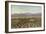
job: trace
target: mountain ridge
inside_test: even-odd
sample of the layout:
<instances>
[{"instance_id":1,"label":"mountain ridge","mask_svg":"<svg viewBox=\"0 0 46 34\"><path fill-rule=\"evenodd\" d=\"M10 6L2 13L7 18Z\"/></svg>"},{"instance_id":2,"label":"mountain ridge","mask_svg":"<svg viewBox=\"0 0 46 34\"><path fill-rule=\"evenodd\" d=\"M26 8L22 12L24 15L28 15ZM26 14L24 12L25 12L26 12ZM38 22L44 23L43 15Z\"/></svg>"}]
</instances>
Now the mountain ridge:
<instances>
[{"instance_id":1,"label":"mountain ridge","mask_svg":"<svg viewBox=\"0 0 46 34\"><path fill-rule=\"evenodd\" d=\"M12 14L12 16L41 16L41 13L31 14L33 13L23 13L21 14Z\"/></svg>"}]
</instances>

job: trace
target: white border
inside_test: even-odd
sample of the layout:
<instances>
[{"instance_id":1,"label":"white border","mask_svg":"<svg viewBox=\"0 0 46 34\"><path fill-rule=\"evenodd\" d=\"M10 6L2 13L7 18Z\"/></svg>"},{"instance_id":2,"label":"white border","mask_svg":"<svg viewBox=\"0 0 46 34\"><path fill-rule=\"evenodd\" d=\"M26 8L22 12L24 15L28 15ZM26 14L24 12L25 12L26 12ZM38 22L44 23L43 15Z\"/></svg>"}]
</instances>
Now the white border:
<instances>
[{"instance_id":1,"label":"white border","mask_svg":"<svg viewBox=\"0 0 46 34\"><path fill-rule=\"evenodd\" d=\"M23 31L34 30L43 30L44 28L44 19L43 15L44 17L44 12L43 8L44 8L42 4L30 4L18 3L9 3L9 27L8 25L9 29L9 32L18 31ZM29 5L34 6L41 6L42 8L42 26L37 28L21 28L15 29L11 29L11 5L26 5L31 6Z\"/></svg>"}]
</instances>

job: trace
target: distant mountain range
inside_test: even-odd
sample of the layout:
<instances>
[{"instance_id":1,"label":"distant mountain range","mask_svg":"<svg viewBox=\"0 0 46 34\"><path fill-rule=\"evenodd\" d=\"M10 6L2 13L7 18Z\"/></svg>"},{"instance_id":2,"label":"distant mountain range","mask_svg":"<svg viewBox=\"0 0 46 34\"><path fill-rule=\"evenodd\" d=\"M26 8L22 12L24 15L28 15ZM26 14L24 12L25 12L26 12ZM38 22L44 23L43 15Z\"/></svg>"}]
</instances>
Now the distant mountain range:
<instances>
[{"instance_id":1,"label":"distant mountain range","mask_svg":"<svg viewBox=\"0 0 46 34\"><path fill-rule=\"evenodd\" d=\"M41 16L41 13L35 13L37 14L29 13L24 13L20 14L12 14L12 16Z\"/></svg>"}]
</instances>

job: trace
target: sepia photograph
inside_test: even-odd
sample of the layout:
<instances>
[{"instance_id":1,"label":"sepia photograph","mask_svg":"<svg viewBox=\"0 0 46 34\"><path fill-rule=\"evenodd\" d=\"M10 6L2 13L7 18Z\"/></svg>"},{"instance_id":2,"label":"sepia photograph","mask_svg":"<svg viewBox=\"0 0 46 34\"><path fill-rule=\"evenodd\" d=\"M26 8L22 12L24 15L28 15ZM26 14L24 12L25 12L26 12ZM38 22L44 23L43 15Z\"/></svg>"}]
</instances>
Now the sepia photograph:
<instances>
[{"instance_id":1,"label":"sepia photograph","mask_svg":"<svg viewBox=\"0 0 46 34\"><path fill-rule=\"evenodd\" d=\"M42 7L40 6L34 6L22 5L11 5L11 28L31 28L35 27L33 28L37 27L41 27L41 15L42 17L41 13L42 14L41 10L42 12Z\"/></svg>"},{"instance_id":2,"label":"sepia photograph","mask_svg":"<svg viewBox=\"0 0 46 34\"><path fill-rule=\"evenodd\" d=\"M8 2L8 16L9 14L8 19L9 23L8 21L8 29L9 27L8 31L10 32L21 31L32 31L39 30L37 31L44 30L44 3L35 3L31 2L33 3L29 2L30 3L26 2Z\"/></svg>"}]
</instances>

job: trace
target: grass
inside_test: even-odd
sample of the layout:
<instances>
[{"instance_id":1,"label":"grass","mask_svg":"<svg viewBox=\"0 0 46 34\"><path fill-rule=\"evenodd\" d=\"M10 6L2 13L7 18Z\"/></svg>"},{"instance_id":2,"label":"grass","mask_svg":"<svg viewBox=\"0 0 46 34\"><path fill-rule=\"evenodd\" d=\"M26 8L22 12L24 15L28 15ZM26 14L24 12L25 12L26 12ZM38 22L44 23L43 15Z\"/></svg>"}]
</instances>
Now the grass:
<instances>
[{"instance_id":1,"label":"grass","mask_svg":"<svg viewBox=\"0 0 46 34\"><path fill-rule=\"evenodd\" d=\"M15 18L17 17L12 17L11 22L11 28L32 28L35 27L33 28L37 27L41 27L41 17L39 16L32 16L28 17L29 16L25 17L19 17Z\"/></svg>"}]
</instances>

